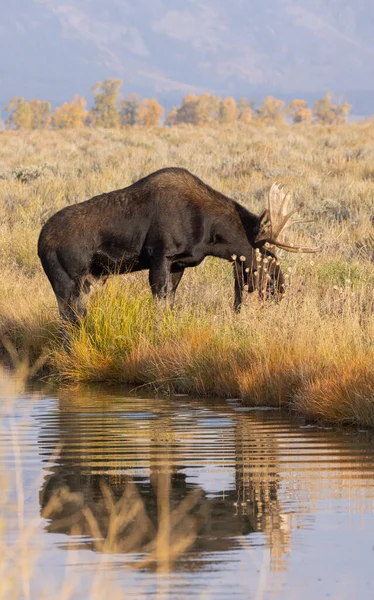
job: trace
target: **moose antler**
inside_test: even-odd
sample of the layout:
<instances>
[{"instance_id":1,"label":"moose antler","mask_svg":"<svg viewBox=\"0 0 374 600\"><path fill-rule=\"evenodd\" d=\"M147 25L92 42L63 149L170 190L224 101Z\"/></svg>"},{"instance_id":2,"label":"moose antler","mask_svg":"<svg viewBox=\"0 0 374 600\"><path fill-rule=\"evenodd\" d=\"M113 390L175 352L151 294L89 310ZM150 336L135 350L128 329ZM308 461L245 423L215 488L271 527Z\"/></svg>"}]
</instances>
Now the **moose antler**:
<instances>
[{"instance_id":1,"label":"moose antler","mask_svg":"<svg viewBox=\"0 0 374 600\"><path fill-rule=\"evenodd\" d=\"M288 208L291 200L291 195L289 191L284 189L275 181L270 188L268 199L268 209L264 214L261 220L261 225L259 235L257 239L258 241L266 239L268 244L273 245L290 252L304 252L313 253L318 251L320 247L312 247L296 246L292 243L288 244L284 243L280 235L289 227L295 224L312 222L314 219L298 219L290 220L293 215L303 206L301 205L287 213Z\"/></svg>"}]
</instances>

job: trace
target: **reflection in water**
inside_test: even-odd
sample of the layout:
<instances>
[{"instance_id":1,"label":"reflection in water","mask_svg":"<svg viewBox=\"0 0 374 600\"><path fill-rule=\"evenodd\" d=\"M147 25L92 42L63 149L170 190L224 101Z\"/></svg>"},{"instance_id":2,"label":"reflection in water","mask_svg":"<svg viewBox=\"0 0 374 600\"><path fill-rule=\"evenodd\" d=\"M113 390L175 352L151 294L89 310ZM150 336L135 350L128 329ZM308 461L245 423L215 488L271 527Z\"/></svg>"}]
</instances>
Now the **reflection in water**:
<instances>
[{"instance_id":1,"label":"reflection in water","mask_svg":"<svg viewBox=\"0 0 374 600\"><path fill-rule=\"evenodd\" d=\"M229 416L221 414L219 409L201 410L189 401L183 406L162 399L142 400L127 399L118 406L118 398L105 399L105 405L95 399L70 396L61 399L57 422L53 419L43 427L39 444L50 452L58 444L61 448L39 494L43 516L48 517L47 531L89 536L83 543L91 548L98 548L91 536L99 531L104 539L109 536L111 505L117 504L117 511L131 512L134 505L141 499L140 509L131 522L117 532L115 550L123 552L148 549L158 530L160 512L165 504L170 504L172 530L178 544L193 530L199 536L191 536L191 551L211 553L229 550L236 543L236 537L253 533L256 521L254 506L242 502L242 459L236 455L234 446L236 425L235 413ZM217 481L214 493L208 493L194 475L188 476L186 472L196 467L200 470L205 467L209 472L211 483ZM220 488L221 470L226 480L228 474L233 474L237 484L225 489ZM87 508L94 517L97 529L92 532L92 523L87 517ZM214 445L218 451L219 461L214 457ZM142 535L136 538L134 534L140 527ZM60 434L51 438L51 430ZM224 455L227 446L229 463ZM200 445L195 442L201 434ZM132 411L135 402L138 411Z\"/></svg>"},{"instance_id":2,"label":"reflection in water","mask_svg":"<svg viewBox=\"0 0 374 600\"><path fill-rule=\"evenodd\" d=\"M312 528L315 512L326 510L326 501L349 502L348 509L364 514L372 511L374 494L372 483L374 468L374 452L366 435L327 431L297 426L274 411L264 412L244 412L236 410L235 404L195 401L189 398L149 399L123 398L120 394L100 395L96 390L91 393L65 391L60 395L56 411L43 413L39 437L39 447L47 464L58 446L60 452L45 468L46 474L40 494L41 513L47 520L46 531L73 535L77 547L117 553L156 552L161 532L170 530L171 547L175 549L175 557L187 548L188 566L179 560L175 568L200 569L217 560L217 553L228 553L249 545L265 545L270 551L270 569L274 572L287 570L297 530Z\"/></svg>"}]
</instances>

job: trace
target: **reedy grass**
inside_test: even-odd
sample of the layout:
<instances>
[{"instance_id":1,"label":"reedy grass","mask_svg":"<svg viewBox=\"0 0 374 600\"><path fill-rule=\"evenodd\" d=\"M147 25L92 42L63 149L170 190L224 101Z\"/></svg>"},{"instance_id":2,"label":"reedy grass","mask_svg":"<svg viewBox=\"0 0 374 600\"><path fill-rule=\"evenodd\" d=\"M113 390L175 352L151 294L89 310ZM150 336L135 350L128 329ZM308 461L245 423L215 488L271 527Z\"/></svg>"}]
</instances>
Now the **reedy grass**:
<instances>
[{"instance_id":1,"label":"reedy grass","mask_svg":"<svg viewBox=\"0 0 374 600\"><path fill-rule=\"evenodd\" d=\"M270 404L284 406L332 422L374 425L373 338L374 236L373 215L374 195L372 160L374 153L373 122L337 127L244 127L200 129L189 127L153 130L30 132L0 132L0 256L1 268L0 307L0 335L33 361L43 352L50 373L70 383L100 381L149 385L168 392L242 397L248 404ZM295 204L304 201L303 215L314 218L316 222L293 232L294 243L322 244L322 251L313 257L280 254L281 265L290 282L284 302L264 306L255 295L248 299L240 317L231 314L233 287L231 265L210 259L197 269L188 270L178 290L176 311L160 313L153 305L144 274L114 278L96 296L80 329L72 329L70 354L62 349L58 335L59 323L54 296L40 266L36 252L37 237L44 220L61 207L128 184L158 168L171 165L187 167L208 183L259 213L264 205L265 193L275 178L294 192Z\"/></svg>"},{"instance_id":2,"label":"reedy grass","mask_svg":"<svg viewBox=\"0 0 374 600\"><path fill-rule=\"evenodd\" d=\"M69 350L61 349L53 354L54 370L72 383L99 381L154 386L157 391L243 398L247 404L283 406L334 422L374 425L373 397L374 383L374 349L370 344L374 334L372 314L373 302L364 289L353 291L351 286L330 291L322 295L312 289L312 282L308 282L309 290L289 291L288 297L279 305L274 303L266 306L256 298L252 298L239 317L232 317L228 310L213 314L205 304L180 305L175 311L159 312L152 302L149 292L144 290L139 282L112 280L107 285L107 289L97 294L90 307L88 315L79 328L71 327ZM358 411L361 397L364 411ZM321 399L326 392L326 403Z\"/></svg>"}]
</instances>

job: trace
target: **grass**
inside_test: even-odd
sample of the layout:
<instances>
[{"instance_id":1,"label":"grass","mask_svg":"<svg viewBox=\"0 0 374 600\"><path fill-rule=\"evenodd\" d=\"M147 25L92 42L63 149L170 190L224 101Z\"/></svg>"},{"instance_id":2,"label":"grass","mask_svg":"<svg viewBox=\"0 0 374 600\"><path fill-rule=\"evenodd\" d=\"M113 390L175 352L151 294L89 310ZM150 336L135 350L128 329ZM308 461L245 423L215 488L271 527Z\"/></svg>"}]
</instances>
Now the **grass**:
<instances>
[{"instance_id":1,"label":"grass","mask_svg":"<svg viewBox=\"0 0 374 600\"><path fill-rule=\"evenodd\" d=\"M160 315L155 310L149 294L140 284L117 280L110 281L106 290L96 296L84 324L71 330L71 346L69 352L63 349L53 352L54 370L72 383L99 381L131 383L135 386L148 384L160 391L198 395L213 395L242 398L249 405L268 405L283 406L334 422L367 425L374 425L373 397L374 381L372 366L374 362L374 349L370 345L374 332L372 319L362 317L367 312L372 314L373 302L363 290L353 292L351 287L329 291L322 296L318 295L312 279L301 291L291 290L282 304L265 306L255 300L240 317L233 318L228 309L214 314L208 306L181 307L175 311Z\"/></svg>"},{"instance_id":2,"label":"grass","mask_svg":"<svg viewBox=\"0 0 374 600\"><path fill-rule=\"evenodd\" d=\"M0 260L2 267L2 285L0 289L0 336L6 348L34 361L43 355L47 372L71 384L99 381L151 386L166 392L240 397L248 404L279 405L327 422L374 426L374 248L372 160L374 155L374 122L335 127L289 126L258 129L251 127L197 129L186 127L145 131L132 129L120 131L0 132ZM160 313L152 304L145 274L113 278L93 299L87 317L79 329L72 329L70 353L62 349L58 334L58 318L55 299L37 259L36 242L41 227L50 214L70 203L77 202L101 192L125 186L151 171L170 165L186 167L213 186L259 213L264 205L266 192L275 179L292 189L296 202L304 201L303 216L316 219L311 225L295 228L293 242L323 246L317 256L279 254L282 267L288 278L287 296L281 303L264 305L254 294L247 299L240 317L232 314L233 288L231 265L212 259L186 273L178 290L175 312Z\"/></svg>"}]
</instances>

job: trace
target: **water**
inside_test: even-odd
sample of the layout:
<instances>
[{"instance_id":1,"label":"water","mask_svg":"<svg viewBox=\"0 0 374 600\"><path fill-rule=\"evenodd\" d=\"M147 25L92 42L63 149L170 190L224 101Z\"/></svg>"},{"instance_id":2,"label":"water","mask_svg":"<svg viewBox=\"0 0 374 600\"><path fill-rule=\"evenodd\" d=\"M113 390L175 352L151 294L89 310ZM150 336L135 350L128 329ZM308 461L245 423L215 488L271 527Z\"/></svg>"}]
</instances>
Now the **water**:
<instances>
[{"instance_id":1,"label":"water","mask_svg":"<svg viewBox=\"0 0 374 600\"><path fill-rule=\"evenodd\" d=\"M34 557L35 566L31 579L31 598L39 598L42 589L56 596L63 587L74 598L103 597L103 589L119 597L299 599L334 598L339 599L374 598L374 445L371 433L310 427L302 420L291 420L276 410L246 410L236 401L198 400L183 396L168 398L126 397L121 391L104 391L98 388L83 392L67 391L22 397L12 404L12 417L6 416L5 402L0 407L2 426L0 441L0 475L18 474L25 499L17 514L13 507L18 496L13 489L9 491L6 536L10 548L17 542L20 513L32 532L24 542ZM171 527L171 540L176 553L168 575L163 561L139 564L154 551L159 519ZM126 493L121 515L123 530L116 530L109 518L110 504L117 504Z\"/></svg>"}]
</instances>

